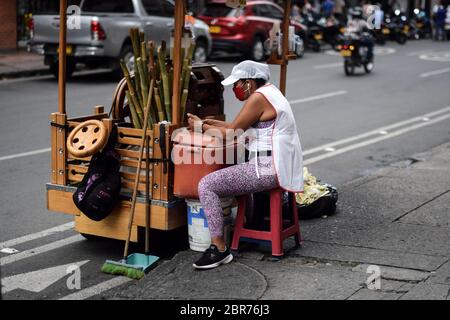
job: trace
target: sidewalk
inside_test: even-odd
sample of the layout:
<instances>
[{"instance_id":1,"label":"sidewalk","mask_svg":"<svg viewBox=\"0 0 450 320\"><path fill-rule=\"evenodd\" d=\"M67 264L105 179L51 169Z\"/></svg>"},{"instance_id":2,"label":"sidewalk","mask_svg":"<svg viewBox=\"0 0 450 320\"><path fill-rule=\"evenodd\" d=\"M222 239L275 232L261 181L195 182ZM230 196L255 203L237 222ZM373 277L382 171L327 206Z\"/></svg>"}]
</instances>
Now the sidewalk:
<instances>
[{"instance_id":1,"label":"sidewalk","mask_svg":"<svg viewBox=\"0 0 450 320\"><path fill-rule=\"evenodd\" d=\"M30 53L22 48L18 50L6 51L0 51L0 79L7 78L12 78L36 75L46 74L50 74L49 67L44 65L44 57L40 55L34 53Z\"/></svg>"},{"instance_id":2,"label":"sidewalk","mask_svg":"<svg viewBox=\"0 0 450 320\"><path fill-rule=\"evenodd\" d=\"M128 287L111 291L101 297L108 299L340 299L450 299L450 142L424 153L416 155L411 160L386 167L373 175L355 180L339 189L338 213L331 217L301 222L304 243L302 248L293 248L293 239L285 242L286 257L278 262L270 262L270 250L258 248L244 250L232 263L209 271L197 271L192 268L192 263L200 254L189 250L178 253L173 259L161 263L141 280ZM371 273L367 273L369 264L381 267L381 290L368 290L366 282Z\"/></svg>"}]
</instances>

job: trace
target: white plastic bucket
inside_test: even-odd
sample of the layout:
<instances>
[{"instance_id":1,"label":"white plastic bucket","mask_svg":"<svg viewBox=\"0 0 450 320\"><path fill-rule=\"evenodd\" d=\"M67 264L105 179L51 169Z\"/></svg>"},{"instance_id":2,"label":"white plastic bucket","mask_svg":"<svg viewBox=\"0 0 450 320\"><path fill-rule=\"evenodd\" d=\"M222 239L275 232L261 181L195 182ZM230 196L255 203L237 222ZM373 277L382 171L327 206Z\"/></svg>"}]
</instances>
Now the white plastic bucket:
<instances>
[{"instance_id":1,"label":"white plastic bucket","mask_svg":"<svg viewBox=\"0 0 450 320\"><path fill-rule=\"evenodd\" d=\"M206 217L201 203L197 200L186 199L187 206L188 226L189 245L191 250L203 252L208 249L211 243L211 238ZM221 204L224 214L224 236L227 244L229 246L232 220L231 209L233 198L227 198L225 199L221 199Z\"/></svg>"}]
</instances>

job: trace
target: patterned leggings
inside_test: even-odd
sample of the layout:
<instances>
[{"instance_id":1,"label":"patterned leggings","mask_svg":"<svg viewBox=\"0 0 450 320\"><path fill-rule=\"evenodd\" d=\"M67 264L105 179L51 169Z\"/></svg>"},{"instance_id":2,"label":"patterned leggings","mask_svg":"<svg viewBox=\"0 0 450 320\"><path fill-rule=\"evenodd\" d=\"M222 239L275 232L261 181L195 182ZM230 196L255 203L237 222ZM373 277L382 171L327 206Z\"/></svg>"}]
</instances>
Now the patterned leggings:
<instances>
[{"instance_id":1,"label":"patterned leggings","mask_svg":"<svg viewBox=\"0 0 450 320\"><path fill-rule=\"evenodd\" d=\"M220 170L213 172L202 178L198 186L199 197L208 222L211 237L218 237L223 236L223 212L220 199L224 197L238 196L273 189L279 186L273 166L271 157L258 157L258 165L259 179L255 167L255 158L245 163L236 165Z\"/></svg>"}]
</instances>

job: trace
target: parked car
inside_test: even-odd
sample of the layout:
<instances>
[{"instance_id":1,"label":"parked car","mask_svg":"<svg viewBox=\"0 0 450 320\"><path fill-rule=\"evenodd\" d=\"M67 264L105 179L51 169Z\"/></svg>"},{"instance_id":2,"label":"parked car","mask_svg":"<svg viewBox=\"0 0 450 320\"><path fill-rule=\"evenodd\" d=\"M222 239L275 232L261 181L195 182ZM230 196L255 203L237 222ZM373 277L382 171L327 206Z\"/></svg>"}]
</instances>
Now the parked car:
<instances>
[{"instance_id":1,"label":"parked car","mask_svg":"<svg viewBox=\"0 0 450 320\"><path fill-rule=\"evenodd\" d=\"M213 51L218 50L230 52L238 52L255 61L261 61L265 59L266 55L266 51L264 45L265 40L269 37L269 32L272 28L275 22L281 22L284 17L283 9L273 2L264 0L256 1L248 1L245 7L240 13L235 9L226 6L224 0L213 0L206 4L205 9L198 17L207 23L213 40ZM291 19L291 25L295 26L295 34L302 36L305 27Z\"/></svg>"},{"instance_id":2,"label":"parked car","mask_svg":"<svg viewBox=\"0 0 450 320\"><path fill-rule=\"evenodd\" d=\"M82 0L81 5L80 29L67 29L67 77L71 76L74 71L78 62L82 62L90 66L102 66L111 67L120 77L119 59L123 59L130 68L134 62L129 32L130 28L137 27L144 32L147 40L153 40L159 44L163 39L169 44L171 31L174 25L174 0ZM58 73L58 57L57 52L59 36L59 16L55 13L34 14L32 24L32 37L29 42L30 50L44 55L45 64L49 66L56 77ZM198 62L205 62L212 49L212 41L208 26L203 21L194 18L192 30L196 43L196 48L194 54L194 60Z\"/></svg>"}]
</instances>

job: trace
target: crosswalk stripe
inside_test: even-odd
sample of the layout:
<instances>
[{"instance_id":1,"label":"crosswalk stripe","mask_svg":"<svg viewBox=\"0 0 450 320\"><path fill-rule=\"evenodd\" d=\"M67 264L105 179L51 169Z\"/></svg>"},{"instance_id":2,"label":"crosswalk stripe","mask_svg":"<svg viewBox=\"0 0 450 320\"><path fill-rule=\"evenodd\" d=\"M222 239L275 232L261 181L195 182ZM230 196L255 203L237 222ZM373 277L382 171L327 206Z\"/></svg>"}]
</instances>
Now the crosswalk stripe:
<instances>
[{"instance_id":1,"label":"crosswalk stripe","mask_svg":"<svg viewBox=\"0 0 450 320\"><path fill-rule=\"evenodd\" d=\"M78 234L73 236L56 241L52 243L48 244L21 252L16 254L0 258L0 265L4 266L5 265L13 263L24 259L44 253L53 250L75 243L80 241L84 239L81 235Z\"/></svg>"},{"instance_id":2,"label":"crosswalk stripe","mask_svg":"<svg viewBox=\"0 0 450 320\"><path fill-rule=\"evenodd\" d=\"M116 277L106 281L88 288L84 289L72 294L63 297L58 300L84 300L96 295L101 294L101 293L132 281L132 279L125 277Z\"/></svg>"},{"instance_id":3,"label":"crosswalk stripe","mask_svg":"<svg viewBox=\"0 0 450 320\"><path fill-rule=\"evenodd\" d=\"M35 233L26 235L18 238L13 239L3 242L0 243L0 248L2 248L13 247L17 245L44 237L57 233L69 230L73 228L74 226L74 221L64 224L48 229Z\"/></svg>"}]
</instances>

